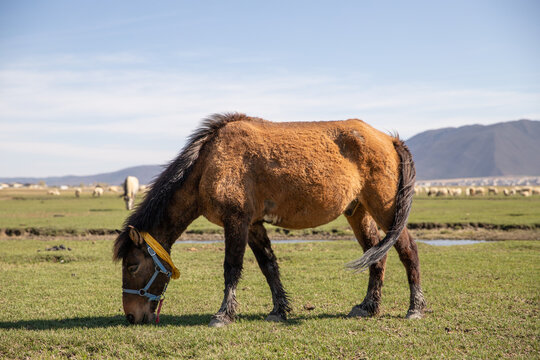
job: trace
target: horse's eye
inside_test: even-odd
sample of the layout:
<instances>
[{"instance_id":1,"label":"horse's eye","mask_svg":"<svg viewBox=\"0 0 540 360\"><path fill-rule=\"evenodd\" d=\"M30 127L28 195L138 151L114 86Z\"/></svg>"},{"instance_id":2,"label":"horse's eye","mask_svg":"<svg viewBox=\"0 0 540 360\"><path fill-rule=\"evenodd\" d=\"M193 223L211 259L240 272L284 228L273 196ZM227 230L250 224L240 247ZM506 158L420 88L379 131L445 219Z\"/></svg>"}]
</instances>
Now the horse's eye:
<instances>
[{"instance_id":1,"label":"horse's eye","mask_svg":"<svg viewBox=\"0 0 540 360\"><path fill-rule=\"evenodd\" d=\"M127 267L128 271L131 273L132 273L136 272L139 266L138 264L134 264L136 265L131 265Z\"/></svg>"}]
</instances>

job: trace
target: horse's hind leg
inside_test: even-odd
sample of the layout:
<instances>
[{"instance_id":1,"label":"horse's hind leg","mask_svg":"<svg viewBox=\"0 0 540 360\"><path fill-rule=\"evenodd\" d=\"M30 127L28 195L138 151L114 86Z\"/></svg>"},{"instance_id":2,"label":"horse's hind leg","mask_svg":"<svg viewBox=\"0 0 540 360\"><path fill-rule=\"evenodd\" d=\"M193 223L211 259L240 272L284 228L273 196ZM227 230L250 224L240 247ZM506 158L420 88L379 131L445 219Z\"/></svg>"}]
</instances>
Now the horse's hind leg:
<instances>
[{"instance_id":1,"label":"horse's hind leg","mask_svg":"<svg viewBox=\"0 0 540 360\"><path fill-rule=\"evenodd\" d=\"M361 304L354 306L348 315L350 317L370 317L378 314L380 310L380 306L386 261L386 255L379 262L370 266L369 271L369 280L367 293ZM346 217L354 233L357 240L362 247L364 252L377 244L380 240L376 223L360 204L354 213Z\"/></svg>"},{"instance_id":2,"label":"horse's hind leg","mask_svg":"<svg viewBox=\"0 0 540 360\"><path fill-rule=\"evenodd\" d=\"M274 308L266 319L268 321L285 321L287 317L287 313L291 310L287 294L282 285L277 261L272 249L271 244L266 231L262 223L256 223L250 227L248 242L256 258L260 268L266 279L271 290Z\"/></svg>"},{"instance_id":3,"label":"horse's hind leg","mask_svg":"<svg viewBox=\"0 0 540 360\"><path fill-rule=\"evenodd\" d=\"M406 270L410 289L410 306L408 311L406 317L411 319L418 318L422 318L426 304L422 291L420 281L420 269L417 246L414 240L407 229L404 229L395 245L395 247Z\"/></svg>"},{"instance_id":4,"label":"horse's hind leg","mask_svg":"<svg viewBox=\"0 0 540 360\"><path fill-rule=\"evenodd\" d=\"M230 216L224 221L225 241L225 249L224 272L225 285L223 302L218 312L212 318L209 324L212 327L222 327L234 321L238 304L236 300L236 288L241 276L243 266L243 262L248 236L248 222L245 217L239 215L237 216Z\"/></svg>"}]
</instances>

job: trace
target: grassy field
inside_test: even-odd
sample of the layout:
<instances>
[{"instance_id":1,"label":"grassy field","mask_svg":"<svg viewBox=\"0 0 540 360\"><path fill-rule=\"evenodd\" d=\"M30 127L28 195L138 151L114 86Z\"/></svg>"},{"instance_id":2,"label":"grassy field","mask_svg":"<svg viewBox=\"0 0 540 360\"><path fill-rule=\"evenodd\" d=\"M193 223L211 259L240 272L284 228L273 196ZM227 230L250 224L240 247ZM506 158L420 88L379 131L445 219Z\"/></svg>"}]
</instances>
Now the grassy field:
<instances>
[{"instance_id":1,"label":"grassy field","mask_svg":"<svg viewBox=\"0 0 540 360\"><path fill-rule=\"evenodd\" d=\"M386 274L381 317L360 320L344 318L351 307L362 300L367 286L367 275L347 273L342 265L361 255L360 247L353 241L273 245L282 269L283 282L292 296L294 309L287 324L266 323L264 319L271 307L270 292L251 252L247 251L244 276L239 286L240 316L237 323L224 329L209 329L207 324L222 300L223 244L176 244L172 256L183 275L169 287L160 325L127 326L121 307L121 282L120 265L111 262L112 235L101 237L71 237L70 234L88 234L95 230L119 229L128 214L119 195L107 193L102 198L92 198L88 192L78 199L69 191L58 197L45 195L43 191L0 190L0 229L39 229L38 233L47 237L31 238L25 235L0 238L0 358L127 358L291 359L438 358L539 358L540 308L540 241L505 241L453 247L436 247L419 243L424 290L430 310L420 322L404 320L408 304L407 278L395 252L391 251ZM410 223L448 224L467 223L536 227L540 225L540 197L429 198L420 196L414 200ZM344 218L340 217L332 223L294 234L352 234ZM188 228L191 233L221 232L220 228L200 218ZM45 251L61 243L72 250ZM313 305L315 310L305 310L305 304ZM271 232L284 231L270 227Z\"/></svg>"},{"instance_id":2,"label":"grassy field","mask_svg":"<svg viewBox=\"0 0 540 360\"><path fill-rule=\"evenodd\" d=\"M70 190L59 196L47 196L43 190L5 190L0 190L0 229L21 229L34 228L45 234L85 233L89 230L112 230L120 228L128 213L118 194L106 193L102 198L92 198L90 193L84 193L81 198L75 198ZM414 199L409 224L477 224L501 226L520 226L540 228L540 196L525 198L520 196L506 197L501 195L488 197L430 198L422 195ZM329 233L353 235L344 217L340 217L335 221L317 228L296 232L296 234ZM189 232L220 232L221 228L210 223L203 218L199 218L188 228ZM270 231L280 231L270 225Z\"/></svg>"},{"instance_id":3,"label":"grassy field","mask_svg":"<svg viewBox=\"0 0 540 360\"><path fill-rule=\"evenodd\" d=\"M539 358L540 313L540 241L492 242L465 246L441 247L419 244L424 290L430 310L423 320L405 320L409 294L405 273L394 250L390 252L385 281L381 316L369 319L349 319L344 317L353 305L361 301L367 286L367 274L354 274L344 270L343 264L361 255L360 247L353 241L273 245L280 262L284 284L292 296L294 309L287 324L266 323L263 319L271 308L270 292L251 252L246 253L244 276L239 286L240 317L236 323L224 329L207 328L207 324L221 302L223 248L221 244L176 244L173 250L173 258L182 273L181 278L170 284L159 325L127 326L121 307L121 282L120 265L111 262L112 238L83 240L73 238L51 237L46 240L20 238L0 240L0 358L18 359L29 358L120 358L131 359L168 358L235 359L277 359L482 358ZM49 247L61 244L72 250L44 251ZM315 310L308 311L303 307L312 304Z\"/></svg>"},{"instance_id":4,"label":"grassy field","mask_svg":"<svg viewBox=\"0 0 540 360\"><path fill-rule=\"evenodd\" d=\"M464 197L452 198L435 198L419 197L414 199L413 206L409 221L411 223L448 223L452 224L465 223L478 223L498 225L536 225L540 227L540 196L528 197L515 196L511 197L494 196L492 197L476 197L468 198Z\"/></svg>"}]
</instances>

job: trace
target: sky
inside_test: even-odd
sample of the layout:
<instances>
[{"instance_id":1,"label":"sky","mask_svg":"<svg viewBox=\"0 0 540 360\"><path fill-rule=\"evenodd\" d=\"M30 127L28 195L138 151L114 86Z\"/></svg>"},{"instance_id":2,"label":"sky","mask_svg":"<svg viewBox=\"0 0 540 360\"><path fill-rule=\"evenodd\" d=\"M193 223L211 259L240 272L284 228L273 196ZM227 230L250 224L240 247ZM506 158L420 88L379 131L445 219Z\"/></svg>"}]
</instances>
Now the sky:
<instances>
[{"instance_id":1,"label":"sky","mask_svg":"<svg viewBox=\"0 0 540 360\"><path fill-rule=\"evenodd\" d=\"M109 172L144 164L165 164L175 157L202 119L214 113L236 111L275 121L306 121L360 118L384 132L396 132L406 139L424 130L525 119L540 120L540 2L536 0L438 1L167 1L36 1L0 0L0 177L86 175Z\"/></svg>"}]
</instances>

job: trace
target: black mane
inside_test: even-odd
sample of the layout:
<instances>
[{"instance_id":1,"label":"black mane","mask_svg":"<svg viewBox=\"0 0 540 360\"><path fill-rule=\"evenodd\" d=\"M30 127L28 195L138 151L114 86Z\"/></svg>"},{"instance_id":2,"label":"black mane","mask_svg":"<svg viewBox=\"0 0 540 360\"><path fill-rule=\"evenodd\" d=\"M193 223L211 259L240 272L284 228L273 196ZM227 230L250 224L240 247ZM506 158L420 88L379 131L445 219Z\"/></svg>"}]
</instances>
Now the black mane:
<instances>
[{"instance_id":1,"label":"black mane","mask_svg":"<svg viewBox=\"0 0 540 360\"><path fill-rule=\"evenodd\" d=\"M168 164L163 172L154 180L149 189L144 200L139 204L135 210L126 220L124 224L124 231L129 224L140 230L147 230L155 226L160 224L164 217L174 193L182 185L189 175L195 163L198 158L202 148L213 136L218 130L230 122L245 120L251 119L244 114L238 113L226 113L224 114L215 114L203 120L201 126L189 136L187 143L178 156Z\"/></svg>"}]
</instances>

